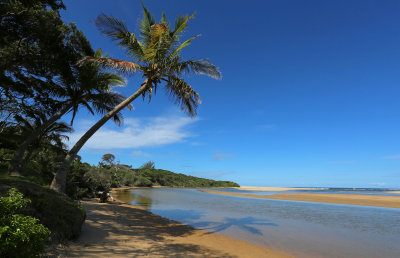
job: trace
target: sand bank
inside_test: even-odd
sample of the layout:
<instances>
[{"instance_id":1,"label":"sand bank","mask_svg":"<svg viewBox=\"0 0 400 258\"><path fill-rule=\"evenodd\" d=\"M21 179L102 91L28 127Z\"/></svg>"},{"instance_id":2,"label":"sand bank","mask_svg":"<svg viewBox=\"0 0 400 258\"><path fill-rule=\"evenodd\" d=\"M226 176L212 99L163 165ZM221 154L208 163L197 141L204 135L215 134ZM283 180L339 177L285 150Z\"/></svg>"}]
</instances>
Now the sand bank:
<instances>
[{"instance_id":1,"label":"sand bank","mask_svg":"<svg viewBox=\"0 0 400 258\"><path fill-rule=\"evenodd\" d=\"M384 193L398 194L400 194L400 191L387 191Z\"/></svg>"},{"instance_id":2,"label":"sand bank","mask_svg":"<svg viewBox=\"0 0 400 258\"><path fill-rule=\"evenodd\" d=\"M205 190L201 191L214 194L219 194L235 196L247 197L267 199L289 200L294 201L303 201L323 203L327 203L344 204L351 205L372 206L381 207L400 208L400 196L365 195L355 194L328 194L306 193L302 193L266 195L245 194L229 192L219 191Z\"/></svg>"},{"instance_id":3,"label":"sand bank","mask_svg":"<svg viewBox=\"0 0 400 258\"><path fill-rule=\"evenodd\" d=\"M322 189L320 188L304 188L286 187L261 187L245 186L241 186L236 188L241 190L256 191L281 191L298 190L311 190Z\"/></svg>"},{"instance_id":4,"label":"sand bank","mask_svg":"<svg viewBox=\"0 0 400 258\"><path fill-rule=\"evenodd\" d=\"M99 203L95 200L81 202L87 213L87 217L81 234L77 241L73 242L63 249L61 257L168 257L172 256L177 257L292 257L283 252L265 247L252 245L246 242L201 230L197 230L190 226L166 219L135 206L125 204L117 200L110 203Z\"/></svg>"}]
</instances>

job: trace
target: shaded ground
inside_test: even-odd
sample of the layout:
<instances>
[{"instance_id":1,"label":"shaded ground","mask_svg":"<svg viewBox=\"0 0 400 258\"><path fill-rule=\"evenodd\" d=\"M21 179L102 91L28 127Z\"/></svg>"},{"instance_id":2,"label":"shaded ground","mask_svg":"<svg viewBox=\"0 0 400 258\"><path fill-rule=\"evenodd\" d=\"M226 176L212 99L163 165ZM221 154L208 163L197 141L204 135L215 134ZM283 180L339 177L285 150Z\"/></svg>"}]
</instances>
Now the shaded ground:
<instances>
[{"instance_id":1,"label":"shaded ground","mask_svg":"<svg viewBox=\"0 0 400 258\"><path fill-rule=\"evenodd\" d=\"M279 251L259 246L255 246L245 242L205 231L197 230L189 226L172 221L133 206L117 202L102 204L94 200L81 202L87 213L87 217L81 234L77 241L72 243L58 251L62 257L163 257L279 257L289 257L289 255Z\"/></svg>"}]
</instances>

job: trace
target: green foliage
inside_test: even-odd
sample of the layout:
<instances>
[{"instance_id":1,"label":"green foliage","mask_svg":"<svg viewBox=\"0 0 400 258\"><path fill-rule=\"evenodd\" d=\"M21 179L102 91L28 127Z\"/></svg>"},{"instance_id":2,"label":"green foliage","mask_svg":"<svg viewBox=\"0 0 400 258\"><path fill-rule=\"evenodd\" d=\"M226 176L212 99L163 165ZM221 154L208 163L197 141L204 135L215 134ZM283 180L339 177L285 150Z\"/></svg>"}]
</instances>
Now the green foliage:
<instances>
[{"instance_id":1,"label":"green foliage","mask_svg":"<svg viewBox=\"0 0 400 258\"><path fill-rule=\"evenodd\" d=\"M97 166L92 166L87 163L83 163L78 159L72 163L70 173L68 174L67 193L71 198L78 199L85 197L94 197L98 191L109 191L110 187L132 186L145 187L158 186L181 187L238 187L239 185L233 182L227 181L218 181L190 176L183 174L178 174L170 171L154 168L154 161L147 162L137 169L132 169L132 166L117 164L110 166L106 166L101 163Z\"/></svg>"},{"instance_id":2,"label":"green foliage","mask_svg":"<svg viewBox=\"0 0 400 258\"><path fill-rule=\"evenodd\" d=\"M139 168L142 169L155 169L155 163L153 161L149 161L145 163Z\"/></svg>"},{"instance_id":3,"label":"green foliage","mask_svg":"<svg viewBox=\"0 0 400 258\"><path fill-rule=\"evenodd\" d=\"M110 170L105 168L91 167L85 174L83 178L84 181L88 183L89 188L95 191L109 191L112 185L112 174Z\"/></svg>"},{"instance_id":4,"label":"green foliage","mask_svg":"<svg viewBox=\"0 0 400 258\"><path fill-rule=\"evenodd\" d=\"M138 176L136 181L135 182L135 186L144 187L151 187L153 184L150 178L142 176Z\"/></svg>"},{"instance_id":5,"label":"green foliage","mask_svg":"<svg viewBox=\"0 0 400 258\"><path fill-rule=\"evenodd\" d=\"M106 166L101 163L97 166L91 166L87 163L83 163L78 159L72 163L71 171L68 175L67 193L71 198L78 199L84 197L94 197L98 191L108 191L112 187L128 186L149 187L153 185L175 187L238 187L239 185L233 182L227 181L218 181L190 176L183 174L178 174L170 171L154 168L154 161L147 162L138 169L132 169L132 167L127 165L114 164L111 166Z\"/></svg>"},{"instance_id":6,"label":"green foliage","mask_svg":"<svg viewBox=\"0 0 400 258\"><path fill-rule=\"evenodd\" d=\"M16 213L26 207L30 202L30 200L24 199L22 194L17 189L13 188L8 191L8 197L0 197L0 257L31 257L38 256L43 250L43 242L50 234L50 230L40 224L38 224L39 220L35 218Z\"/></svg>"},{"instance_id":7,"label":"green foliage","mask_svg":"<svg viewBox=\"0 0 400 258\"><path fill-rule=\"evenodd\" d=\"M112 165L114 164L115 156L113 154L109 153L105 154L102 157L102 162L103 162L111 166Z\"/></svg>"},{"instance_id":8,"label":"green foliage","mask_svg":"<svg viewBox=\"0 0 400 258\"><path fill-rule=\"evenodd\" d=\"M42 224L51 230L51 241L62 241L76 237L80 232L81 226L85 217L85 213L82 207L76 202L65 196L31 182L29 182L27 178L11 177L4 175L0 177L0 195L5 195L10 188L16 188L23 193L25 197L31 200L27 207L20 211L25 215L39 219Z\"/></svg>"},{"instance_id":9,"label":"green foliage","mask_svg":"<svg viewBox=\"0 0 400 258\"><path fill-rule=\"evenodd\" d=\"M167 186L174 187L237 187L240 186L236 183L228 181L218 181L191 176L183 174L174 173L170 171L159 169L139 169L134 171L138 176L146 178L150 180L153 185Z\"/></svg>"}]
</instances>

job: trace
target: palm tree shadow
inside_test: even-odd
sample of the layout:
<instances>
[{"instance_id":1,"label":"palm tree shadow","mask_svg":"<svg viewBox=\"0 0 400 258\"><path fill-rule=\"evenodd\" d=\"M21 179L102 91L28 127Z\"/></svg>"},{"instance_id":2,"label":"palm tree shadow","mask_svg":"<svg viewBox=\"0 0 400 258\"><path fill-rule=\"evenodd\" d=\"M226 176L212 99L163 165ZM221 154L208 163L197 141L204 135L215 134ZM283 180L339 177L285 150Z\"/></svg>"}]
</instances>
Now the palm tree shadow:
<instances>
[{"instance_id":1,"label":"palm tree shadow","mask_svg":"<svg viewBox=\"0 0 400 258\"><path fill-rule=\"evenodd\" d=\"M259 235L263 235L260 229L254 226L272 226L276 227L278 224L270 222L270 220L259 219L249 216L248 217L238 218L232 218L226 217L223 221L219 222L211 221L207 221L195 223L191 223L192 226L203 229L209 231L208 235L209 234L223 231L229 228L234 227L238 227L238 228L253 234Z\"/></svg>"}]
</instances>

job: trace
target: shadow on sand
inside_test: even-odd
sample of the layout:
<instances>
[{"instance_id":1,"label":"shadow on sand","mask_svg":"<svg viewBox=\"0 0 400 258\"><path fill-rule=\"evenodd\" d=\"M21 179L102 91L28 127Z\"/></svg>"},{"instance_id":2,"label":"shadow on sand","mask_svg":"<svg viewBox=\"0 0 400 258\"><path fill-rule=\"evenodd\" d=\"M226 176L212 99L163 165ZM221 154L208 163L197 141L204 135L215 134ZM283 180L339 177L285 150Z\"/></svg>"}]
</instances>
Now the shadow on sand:
<instances>
[{"instance_id":1,"label":"shadow on sand","mask_svg":"<svg viewBox=\"0 0 400 258\"><path fill-rule=\"evenodd\" d=\"M175 243L171 239L178 237L185 237L196 233L199 234L193 227L177 223L153 214L144 210L134 208L127 205L105 204L100 204L92 201L82 203L87 213L87 219L83 227L81 236L65 250L65 256L70 257L108 257L112 256L129 257L140 257L144 256L159 257L171 256L184 257L232 257L231 255L218 251L209 249L199 245Z\"/></svg>"}]
</instances>

